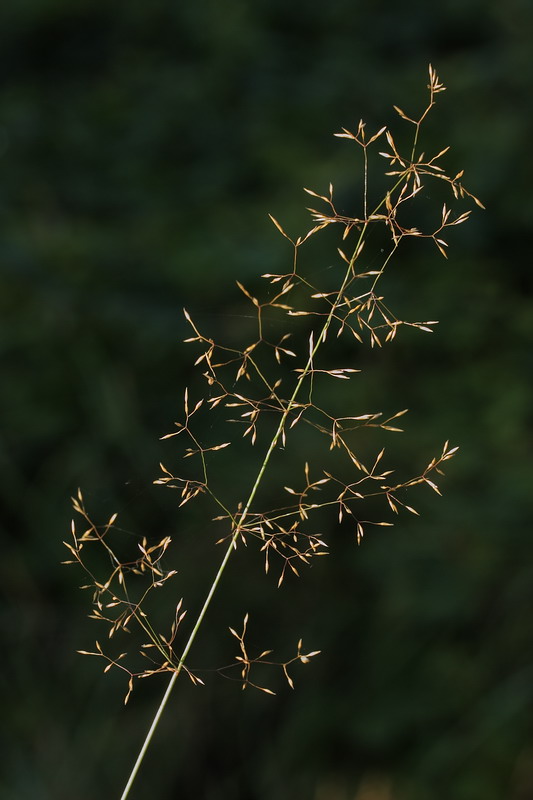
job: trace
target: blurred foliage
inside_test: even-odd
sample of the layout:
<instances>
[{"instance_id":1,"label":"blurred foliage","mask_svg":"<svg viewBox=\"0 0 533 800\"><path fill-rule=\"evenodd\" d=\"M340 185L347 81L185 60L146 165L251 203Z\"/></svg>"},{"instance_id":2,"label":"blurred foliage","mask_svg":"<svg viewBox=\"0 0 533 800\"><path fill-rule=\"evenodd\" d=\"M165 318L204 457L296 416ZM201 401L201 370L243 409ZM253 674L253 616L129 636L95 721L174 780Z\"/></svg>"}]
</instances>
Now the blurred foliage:
<instances>
[{"instance_id":1,"label":"blurred foliage","mask_svg":"<svg viewBox=\"0 0 533 800\"><path fill-rule=\"evenodd\" d=\"M278 593L254 552L239 554L191 661L218 667L228 627L250 610L260 647L274 645L291 653L298 637L324 654L296 676L295 693L280 683L276 699L247 692L212 676L203 690L181 684L132 796L340 800L439 800L525 800L533 795L533 637L527 611L533 600L531 545L531 270L527 263L533 206L531 158L533 63L530 54L533 8L524 0L488 4L477 0L451 0L439 5L377 3L200 0L196 3L10 0L0 10L0 141L2 432L0 437L4 672L2 797L38 800L118 796L163 685L142 685L124 712L121 675L101 676L98 662L75 655L76 648L91 649L94 635L74 573L59 566L71 514L67 497L81 484L88 504L103 518L118 510L125 530L141 535L171 535L179 544L179 577L191 614L201 597L218 556L199 519L178 520L174 496L150 484L172 445L157 442L178 416L193 354L179 343L186 333L181 307L222 338L244 326L247 309L233 283L283 268L290 253L267 219L269 210L296 235L307 228L303 185L322 191L331 178L347 204L360 177L354 151L330 136L342 126L354 129L361 115L372 129L393 120L392 104L420 108L429 60L447 85L429 128L428 148L452 145L449 162L467 169L466 182L489 209L457 231L447 263L431 250L398 265L390 280L389 295L406 315L442 321L434 336L408 335L388 350L367 356L358 402L411 410L404 434L391 444L405 464L424 464L448 437L462 452L449 467L443 500L419 494L420 519L401 519L393 529L379 529L357 549L349 531L335 532L331 557ZM248 449L235 469L246 478ZM373 780L386 788L371 796Z\"/></svg>"}]
</instances>

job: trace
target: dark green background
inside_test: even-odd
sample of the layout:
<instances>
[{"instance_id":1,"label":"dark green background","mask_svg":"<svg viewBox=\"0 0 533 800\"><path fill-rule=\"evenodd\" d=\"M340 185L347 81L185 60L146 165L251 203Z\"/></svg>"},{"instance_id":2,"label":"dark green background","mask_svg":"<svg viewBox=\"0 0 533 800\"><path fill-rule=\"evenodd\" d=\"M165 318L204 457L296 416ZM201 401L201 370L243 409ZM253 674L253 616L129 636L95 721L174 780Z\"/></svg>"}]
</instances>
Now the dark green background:
<instances>
[{"instance_id":1,"label":"dark green background","mask_svg":"<svg viewBox=\"0 0 533 800\"><path fill-rule=\"evenodd\" d=\"M429 129L428 150L451 144L450 169L466 167L466 183L488 206L455 234L448 263L428 249L394 275L391 298L418 319L440 319L435 336L408 335L395 347L369 358L360 385L388 410L410 407L405 433L395 442L407 464L422 467L447 438L462 449L447 471L443 500L418 492L419 519L402 517L392 529L375 529L358 549L348 533L331 534L332 556L279 591L264 577L257 552L234 562L190 663L218 667L228 624L238 626L245 611L252 611L254 642L290 655L297 639L324 652L310 666L295 670L295 693L274 675L275 698L248 692L207 672L203 690L183 682L173 698L132 797L280 800L529 800L533 795L533 618L531 370L531 291L533 8L527 0L419 2L231 0L96 2L92 0L11 0L0 10L1 438L3 764L0 793L7 800L86 800L118 797L164 684L156 678L141 685L124 711L122 676L102 675L98 661L76 655L96 637L76 570L60 566L71 514L68 497L82 485L89 507L102 519L119 510L124 529L149 536L170 535L180 544L176 591L195 610L219 555L195 515L183 525L172 493L151 485L159 460L172 458L172 445L157 441L179 416L193 353L180 343L187 334L182 307L215 336L234 331L249 310L233 283L283 269L290 254L266 217L270 211L295 234L306 230L304 185L323 190L330 178L348 191L357 163L348 145L331 137L342 125L353 129L362 115L372 129L394 119L390 107L420 108L431 61L447 86ZM245 452L233 473L246 493L250 469Z\"/></svg>"}]
</instances>

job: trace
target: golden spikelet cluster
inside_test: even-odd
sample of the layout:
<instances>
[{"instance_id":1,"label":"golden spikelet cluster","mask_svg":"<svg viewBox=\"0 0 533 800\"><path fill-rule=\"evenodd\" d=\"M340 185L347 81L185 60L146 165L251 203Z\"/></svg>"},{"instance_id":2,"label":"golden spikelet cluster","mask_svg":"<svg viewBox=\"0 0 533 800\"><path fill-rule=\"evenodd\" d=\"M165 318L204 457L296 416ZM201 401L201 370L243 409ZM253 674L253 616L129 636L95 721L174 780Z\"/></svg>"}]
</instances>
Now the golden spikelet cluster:
<instances>
[{"instance_id":1,"label":"golden spikelet cluster","mask_svg":"<svg viewBox=\"0 0 533 800\"><path fill-rule=\"evenodd\" d=\"M186 637L182 637L184 615L181 599L174 610L169 634L157 634L145 610L147 596L177 574L163 565L170 538L149 546L143 539L131 561L121 562L110 545L115 516L102 526L92 523L79 493L73 506L85 523L81 535L73 525L73 542L67 544L73 558L89 575L94 618L109 625L109 637L137 625L147 637L139 649L150 665L143 671L130 671L124 664L125 653L110 659L98 642L92 654L106 659L106 670L115 665L129 673L128 696L135 678L169 671L174 678L183 670L195 684L202 681L184 664L232 552L243 544L256 544L268 573L274 560L278 563L277 584L328 551L325 532L314 527L332 529L326 514L352 528L355 540L360 543L369 526L390 526L391 522L375 515L375 499L380 497L385 511L418 513L404 498L406 491L423 484L440 494L436 479L444 465L457 451L446 442L441 451L411 477L397 483L381 449L369 459L360 453L358 435L364 427L398 433L397 420L407 412L406 408L387 415L375 410L355 409L353 398L344 414L335 413L323 403L335 382L364 381L364 373L353 363L364 346L381 347L392 341L404 326L432 333L435 320L409 321L398 318L385 302L381 287L384 274L406 239L428 239L446 257L446 231L467 221L470 211L455 212L447 203L438 209L429 231L408 220L413 201L430 180L449 187L452 202L466 200L482 205L461 183L463 171L450 175L441 164L448 147L429 157L419 150L421 128L443 86L430 66L427 104L420 116L412 117L396 107L400 119L414 130L407 155L399 150L392 132L384 126L368 137L362 120L354 134L345 128L335 136L352 142L362 153L362 191L354 217L338 211L332 184L326 193L304 190L323 206L309 209L313 223L306 234L293 239L273 216L272 221L291 248L286 271L264 274L264 297L258 297L241 283L237 283L256 319L250 340L235 346L216 341L184 311L192 334L185 340L196 349L195 364L205 378L205 395L191 401L188 389L184 393L183 412L173 431L162 438L174 440L185 462L179 472L164 465L155 483L179 490L179 507L201 498L212 506L210 517L225 529L217 542L225 547L221 563L199 615ZM205 417L216 413L232 423L259 453L257 472L238 489L243 493L235 504L220 495L214 475L220 455L236 441L209 441ZM264 508L259 490L277 449L290 449L296 427L322 441L324 456L311 466L303 455L290 486L281 483L275 507ZM317 651L303 654L300 640L295 657L285 662L269 662L270 649L251 659L244 641L249 618L246 613L241 633L229 629L240 645L236 662L243 688L249 684L270 693L250 675L255 663L278 665L292 688L288 667L295 662L306 663ZM322 284L307 271L300 251L329 226L336 226L341 234L333 268L319 275ZM104 580L94 575L85 561L83 546L95 543L106 550L111 570ZM376 199L372 196L370 157L386 161L387 190ZM332 352L328 344L345 336L351 354L348 366L327 362ZM366 259L365 244L376 228L384 245L378 258ZM144 589L133 596L128 585L131 577L147 579ZM367 512L369 498L373 512Z\"/></svg>"}]
</instances>

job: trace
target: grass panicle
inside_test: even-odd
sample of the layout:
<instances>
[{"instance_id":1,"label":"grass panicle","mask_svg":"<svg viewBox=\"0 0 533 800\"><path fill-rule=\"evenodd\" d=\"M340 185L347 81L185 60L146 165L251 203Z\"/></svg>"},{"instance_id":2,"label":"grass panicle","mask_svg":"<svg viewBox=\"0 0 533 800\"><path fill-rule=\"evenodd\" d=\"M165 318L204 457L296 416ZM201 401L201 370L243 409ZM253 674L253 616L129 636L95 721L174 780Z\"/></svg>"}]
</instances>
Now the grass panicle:
<instances>
[{"instance_id":1,"label":"grass panicle","mask_svg":"<svg viewBox=\"0 0 533 800\"><path fill-rule=\"evenodd\" d=\"M372 428L395 434L407 408L388 413L373 409L353 409L358 392L354 391L344 412L338 412L335 386L364 379L356 360L363 347L382 348L408 327L430 334L437 321L400 319L384 300L381 281L407 239L429 240L445 258L448 231L468 219L470 210L454 211L457 200L483 205L462 184L463 170L450 175L442 164L448 148L429 156L420 150L421 128L444 87L430 65L427 103L420 116L411 116L395 106L402 124L412 127L412 138L406 154L396 143L392 131L384 126L369 135L362 120L354 133L345 128L335 136L349 141L362 152L361 192L353 217L339 209L331 183L326 192L304 189L312 199L311 228L294 239L274 216L271 221L288 245L287 270L263 275L266 290L258 296L242 283L237 283L255 318L249 340L237 344L215 341L185 309L196 366L204 377L205 393L194 400L185 388L182 412L174 427L163 439L172 439L183 457L180 471L162 464L156 484L178 491L178 508L201 499L207 503L209 516L222 531L217 543L223 548L220 564L196 619L188 625L183 598L173 606L169 628L163 635L146 609L154 592L176 578L177 571L166 566L170 537L151 544L143 537L128 561L118 556L114 543L116 515L103 525L94 523L86 509L81 491L73 501L83 531L73 522L69 562L79 565L88 577L84 588L92 593L92 617L107 628L107 640L137 629L143 636L131 666L126 651L112 657L98 640L93 651L80 651L104 660L104 671L117 667L127 675L127 702L136 680L167 672L171 678L123 792L122 800L128 795L177 678L182 673L196 685L204 682L188 664L189 654L233 552L244 544L257 546L266 573L275 569L278 587L291 574L298 576L314 559L328 554L327 532L334 521L350 527L358 544L373 526L389 526L391 514L419 512L405 499L407 491L423 485L440 494L438 479L444 465L458 450L447 443L425 466L406 478L396 479L382 447L369 458L360 452L360 431ZM234 663L218 670L227 676L236 668L242 688L251 686L272 694L272 690L254 678L257 663L281 669L291 689L294 683L288 668L309 662L319 651L304 652L301 639L292 658L274 661L270 649L251 656L245 639L249 620L246 610L241 629L229 628L239 647ZM255 478L236 489L242 496L235 501L220 494L216 472L219 461L240 436L260 451ZM292 453L297 462L300 452L294 441L297 434L312 442L313 462L303 454L298 469L291 469L291 485L280 485L276 505L265 507L261 489L273 460ZM303 251L328 227L339 234L334 268L326 271L307 269ZM417 198L430 181L446 186L450 197L437 209L426 209L424 219L434 214L431 227L417 225ZM233 426L229 440L210 441L204 419L217 414ZM96 574L86 553L95 546L105 550L110 569L104 577ZM385 192L373 196L372 179L375 163L384 165ZM349 349L349 362L343 366L334 360ZM381 502L384 515L375 515Z\"/></svg>"}]
</instances>

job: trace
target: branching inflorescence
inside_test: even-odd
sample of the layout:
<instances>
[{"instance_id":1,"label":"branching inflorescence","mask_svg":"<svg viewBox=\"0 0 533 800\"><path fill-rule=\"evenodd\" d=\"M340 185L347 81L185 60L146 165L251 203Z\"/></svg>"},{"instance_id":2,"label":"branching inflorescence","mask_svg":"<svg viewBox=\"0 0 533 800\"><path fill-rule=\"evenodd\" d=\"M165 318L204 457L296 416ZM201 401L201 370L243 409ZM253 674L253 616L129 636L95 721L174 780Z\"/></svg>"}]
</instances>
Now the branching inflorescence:
<instances>
[{"instance_id":1,"label":"branching inflorescence","mask_svg":"<svg viewBox=\"0 0 533 800\"><path fill-rule=\"evenodd\" d=\"M109 544L116 516L102 527L91 522L80 492L73 505L84 521L84 532L79 535L73 522L73 542L67 544L73 558L86 571L93 594L93 618L108 624L110 637L137 624L147 638L139 650L149 667L134 671L124 665L125 652L111 659L98 642L93 654L106 660L105 670L118 666L128 674L128 699L135 678L169 671L171 680L122 798L126 796L177 676L184 671L195 684L203 682L184 664L232 552L242 543L257 542L267 573L275 557L280 565L277 584L328 551L324 534L313 529L315 513L331 511L339 522L350 521L358 543L370 525L387 526L392 522L367 517L367 499L380 498L395 514L402 508L414 514L418 512L404 501L405 490L423 484L440 494L435 478L458 448L447 445L416 475L396 483L391 469L383 469L383 448L368 461L358 453L358 430L371 427L398 432L397 419L407 412L404 408L384 418L378 411L338 415L323 405L323 386L329 381L349 381L361 371L354 367L326 366L330 343L347 336L357 351L365 344L378 348L393 340L403 325L431 333L436 321L407 321L397 318L380 295L380 280L405 239L430 239L446 257L445 231L468 220L469 210L457 215L444 203L432 230L422 230L405 222L414 199L429 180L446 183L454 200L467 199L482 205L461 183L462 171L450 177L440 163L448 147L429 158L418 151L420 128L444 87L429 66L429 102L420 117L412 118L396 107L397 113L414 131L409 156L401 155L391 132L385 126L369 137L361 120L355 134L345 129L335 136L353 141L363 152L363 187L359 217L338 212L331 183L327 194L304 190L323 204L324 210L310 209L314 226L304 235L293 240L274 217L270 219L292 248L291 268L285 272L262 275L269 285L267 299L256 298L243 284L237 284L255 310L257 326L251 341L237 347L220 344L203 332L186 310L184 315L192 331L187 341L199 350L195 361L207 383L207 396L191 403L186 389L183 414L174 431L162 438L177 438L192 469L179 475L164 465L155 483L179 490L180 507L200 497L209 500L224 531L217 543L225 545L224 555L203 606L187 638L182 639L180 626L185 616L180 599L167 635L157 634L144 607L148 596L177 573L162 566L170 538L149 546L144 538L135 559L124 563ZM233 506L219 494L210 474L218 452L231 446L232 441L205 442L198 416L216 411L244 428L241 435L257 447L267 441L256 475L243 498ZM280 487L283 500L267 511L259 506L259 489L276 448L290 448L290 438L298 425L325 443L323 462L312 469L304 459L293 485ZM314 237L330 225L338 227L342 236L337 250L336 285L319 285L301 266L300 249ZM284 662L271 662L269 649L251 659L245 643L247 613L241 633L230 629L240 646L236 661L243 688L250 685L271 693L267 687L257 685L251 675L254 663L277 664L293 687L287 667L294 662L306 663L317 652L303 653L301 640L294 657ZM369 152L385 141L387 149L378 153L386 161L387 190L374 201L369 186ZM106 550L112 572L103 580L96 577L85 560L84 545L95 542ZM365 246L375 229L382 230L379 262L365 260ZM130 579L147 581L135 594L130 590Z\"/></svg>"}]
</instances>

